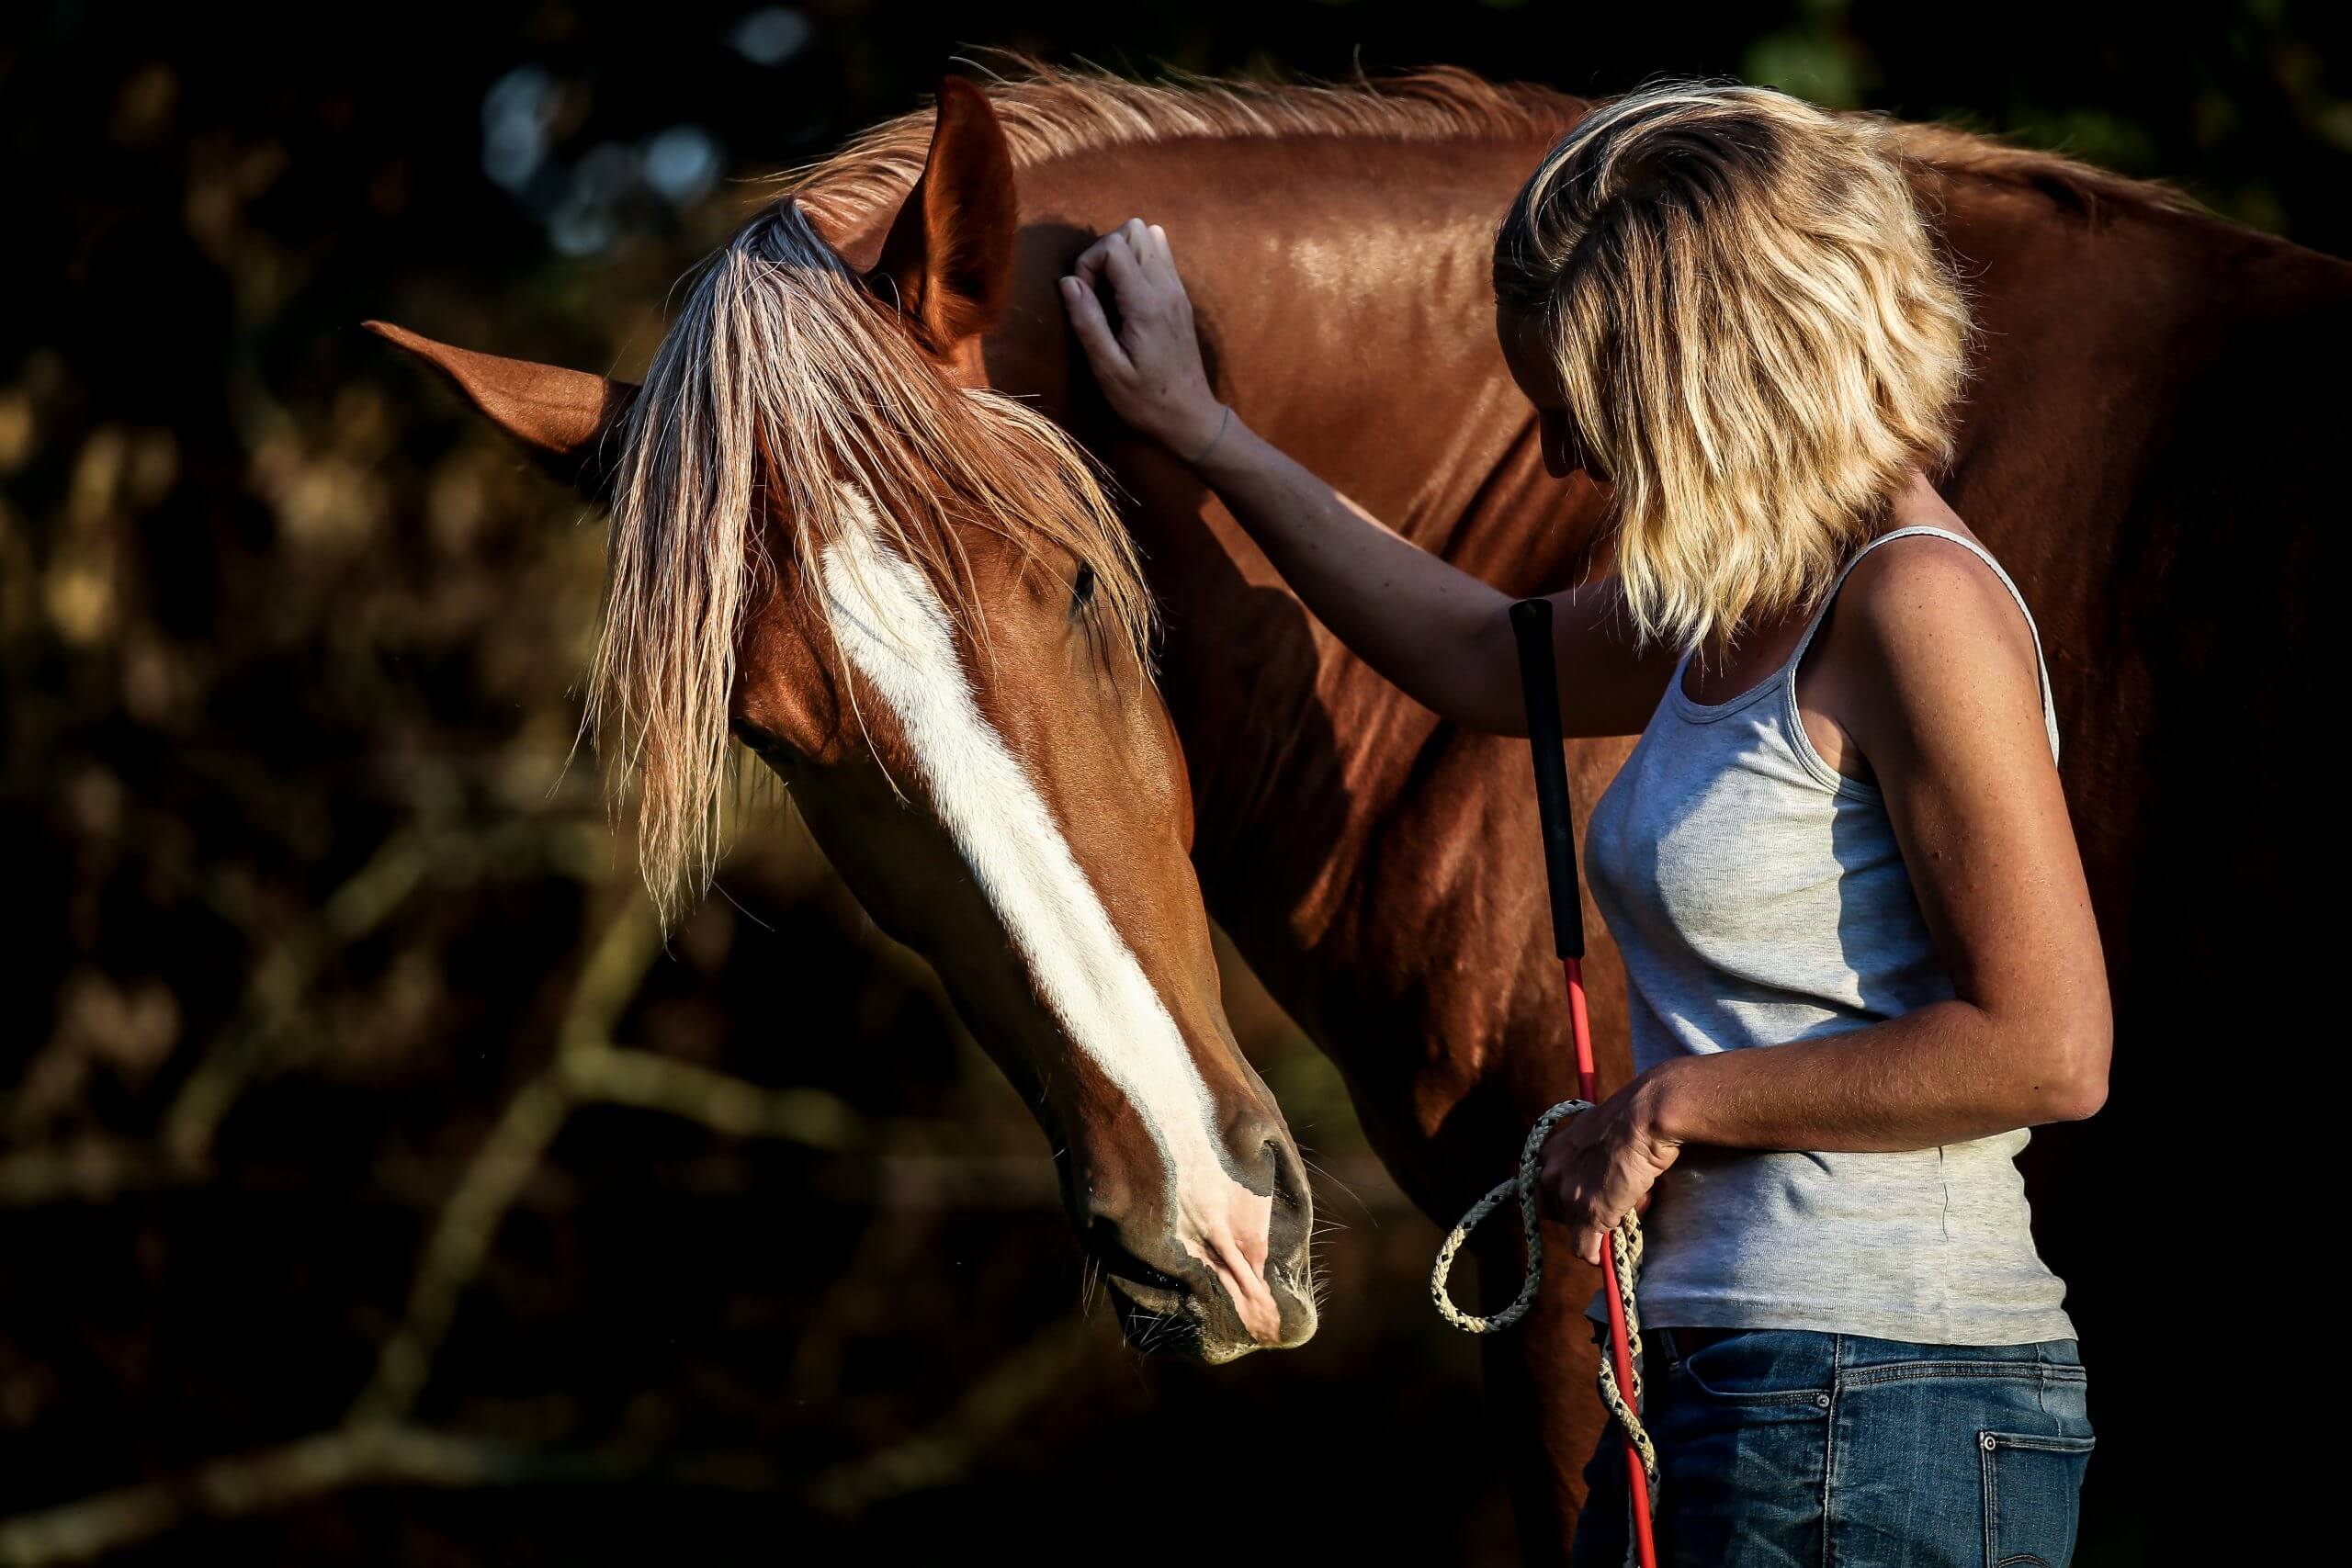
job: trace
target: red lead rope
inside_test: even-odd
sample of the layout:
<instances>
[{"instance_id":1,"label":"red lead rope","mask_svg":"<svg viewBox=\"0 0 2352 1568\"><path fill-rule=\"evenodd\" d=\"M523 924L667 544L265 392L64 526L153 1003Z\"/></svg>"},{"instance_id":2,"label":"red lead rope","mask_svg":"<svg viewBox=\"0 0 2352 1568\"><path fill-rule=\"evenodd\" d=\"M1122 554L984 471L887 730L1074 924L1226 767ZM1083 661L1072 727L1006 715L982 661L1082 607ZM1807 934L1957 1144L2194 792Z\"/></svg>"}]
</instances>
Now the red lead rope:
<instances>
[{"instance_id":1,"label":"red lead rope","mask_svg":"<svg viewBox=\"0 0 2352 1568\"><path fill-rule=\"evenodd\" d=\"M1567 990L1581 1098L1596 1105L1600 1101L1581 965L1584 950L1583 920L1563 736L1552 605L1547 599L1532 598L1513 604L1510 614L1518 652L1556 953L1561 960ZM1605 1240L1601 1253L1616 1384L1630 1411L1635 1395L1632 1350L1613 1247ZM1657 1568L1647 1477L1639 1450L1629 1431L1625 1446L1634 1533L1641 1568Z\"/></svg>"},{"instance_id":2,"label":"red lead rope","mask_svg":"<svg viewBox=\"0 0 2352 1568\"><path fill-rule=\"evenodd\" d=\"M1598 1105L1597 1075L1591 1045L1587 1001L1579 956L1570 955L1561 959L1568 996L1581 1098ZM1604 1236L1601 1259L1611 1332L1611 1348L1618 1385L1629 1405L1635 1398L1632 1355L1617 1272L1615 1254ZM1629 1435L1624 1443L1634 1537L1641 1568L1657 1568L1657 1558L1655 1545L1648 1483L1640 1452Z\"/></svg>"}]
</instances>

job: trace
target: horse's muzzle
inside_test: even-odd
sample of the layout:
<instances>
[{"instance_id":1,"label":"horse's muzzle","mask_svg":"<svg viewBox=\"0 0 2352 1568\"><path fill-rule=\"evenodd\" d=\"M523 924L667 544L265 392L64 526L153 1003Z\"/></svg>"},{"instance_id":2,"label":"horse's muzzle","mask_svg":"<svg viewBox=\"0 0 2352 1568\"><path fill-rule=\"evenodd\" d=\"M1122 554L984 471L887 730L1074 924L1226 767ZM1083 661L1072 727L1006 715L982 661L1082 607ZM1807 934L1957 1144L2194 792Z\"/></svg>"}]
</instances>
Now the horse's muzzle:
<instances>
[{"instance_id":1,"label":"horse's muzzle","mask_svg":"<svg viewBox=\"0 0 2352 1568\"><path fill-rule=\"evenodd\" d=\"M1312 1201L1299 1156L1285 1134L1261 1128L1251 1138L1248 1187L1234 1190L1245 1201L1230 1214L1193 1215L1140 1225L1098 1210L1087 1223L1086 1244L1102 1269L1127 1342L1144 1351L1220 1364L1257 1349L1295 1347L1311 1337L1317 1324L1311 1260ZM1263 1187L1272 1190L1253 1206L1246 1200Z\"/></svg>"}]
</instances>

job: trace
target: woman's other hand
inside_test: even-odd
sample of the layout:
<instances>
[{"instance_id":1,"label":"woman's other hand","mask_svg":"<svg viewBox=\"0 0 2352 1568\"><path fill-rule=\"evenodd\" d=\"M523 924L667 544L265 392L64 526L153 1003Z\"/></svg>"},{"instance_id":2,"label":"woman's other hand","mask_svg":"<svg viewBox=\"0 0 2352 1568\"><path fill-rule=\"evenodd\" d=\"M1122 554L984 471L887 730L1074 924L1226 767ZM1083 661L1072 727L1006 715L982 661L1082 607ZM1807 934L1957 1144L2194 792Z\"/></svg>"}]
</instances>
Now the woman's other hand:
<instances>
[{"instance_id":1,"label":"woman's other hand","mask_svg":"<svg viewBox=\"0 0 2352 1568\"><path fill-rule=\"evenodd\" d=\"M1599 1264L1606 1234L1627 1214L1645 1206L1654 1185L1678 1158L1681 1145L1659 1132L1656 1112L1656 1075L1645 1075L1591 1110L1564 1122L1549 1136L1543 1151L1539 1184L1545 1212L1570 1229L1572 1249L1588 1263Z\"/></svg>"},{"instance_id":2,"label":"woman's other hand","mask_svg":"<svg viewBox=\"0 0 2352 1568\"><path fill-rule=\"evenodd\" d=\"M1186 461L1196 460L1216 441L1228 414L1208 385L1194 327L1192 307L1163 229L1132 220L1101 237L1080 256L1073 273L1058 282L1064 306L1112 409L1128 424ZM1120 320L1116 333L1112 329L1097 291L1107 279Z\"/></svg>"}]
</instances>

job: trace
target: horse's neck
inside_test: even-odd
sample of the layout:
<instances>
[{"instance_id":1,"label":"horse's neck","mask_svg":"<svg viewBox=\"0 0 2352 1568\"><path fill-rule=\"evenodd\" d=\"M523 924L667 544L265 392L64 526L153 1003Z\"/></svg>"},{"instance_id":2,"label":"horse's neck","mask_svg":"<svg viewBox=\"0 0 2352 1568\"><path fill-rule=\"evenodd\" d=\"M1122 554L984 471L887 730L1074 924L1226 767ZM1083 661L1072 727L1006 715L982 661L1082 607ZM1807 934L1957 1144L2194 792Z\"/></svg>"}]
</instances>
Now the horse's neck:
<instances>
[{"instance_id":1,"label":"horse's neck","mask_svg":"<svg viewBox=\"0 0 2352 1568\"><path fill-rule=\"evenodd\" d=\"M1372 1121L1434 1117L1471 1082L1528 988L1548 985L1535 937L1543 926L1532 845L1497 829L1524 813L1524 746L1455 731L1373 673L1310 617L1219 503L1166 458L1088 419L1082 402L1072 417L1139 501L1136 525L1167 617L1163 688L1183 739L1196 798L1196 859L1210 908L1278 998L1345 1067ZM1075 168L1023 195L1027 218L1093 231L1138 214L1169 228L1224 392L1252 426L1414 541L1513 593L1564 584L1589 527L1589 492L1544 475L1529 409L1509 380L1493 337L1489 257L1493 227L1535 147L1240 143L1159 159L1124 155L1115 177ZM1061 355L1058 315L1031 324L1029 349L1006 360L1048 367ZM1430 1129L1375 1126L1396 1153Z\"/></svg>"}]
</instances>

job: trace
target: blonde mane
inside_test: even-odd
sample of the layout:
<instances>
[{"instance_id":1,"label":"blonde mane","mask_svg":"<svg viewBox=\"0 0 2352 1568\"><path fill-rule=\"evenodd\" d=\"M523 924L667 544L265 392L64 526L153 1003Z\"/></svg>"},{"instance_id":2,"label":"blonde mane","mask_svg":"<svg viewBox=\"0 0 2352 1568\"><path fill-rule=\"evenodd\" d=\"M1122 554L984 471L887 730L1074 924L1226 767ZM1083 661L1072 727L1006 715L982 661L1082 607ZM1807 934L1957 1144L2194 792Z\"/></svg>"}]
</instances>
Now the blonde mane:
<instances>
[{"instance_id":1,"label":"blonde mane","mask_svg":"<svg viewBox=\"0 0 2352 1568\"><path fill-rule=\"evenodd\" d=\"M985 85L1017 168L1090 152L1192 140L1341 138L1399 141L1540 141L1556 135L1583 110L1585 102L1538 85L1491 83L1458 67L1435 67L1395 76L1333 84L1176 76L1166 82L1141 82L1097 71L1059 67L1013 53L989 57L1002 68ZM778 175L777 187L810 211L829 232L841 233L899 203L921 173L934 124L933 110L922 108L876 126L822 160Z\"/></svg>"},{"instance_id":2,"label":"blonde mane","mask_svg":"<svg viewBox=\"0 0 2352 1568\"><path fill-rule=\"evenodd\" d=\"M707 886L720 853L722 805L729 774L737 643L745 615L775 581L763 518L784 523L795 561L809 569L834 545L853 544L852 559L879 548L922 570L977 643L985 628L960 531L981 528L1006 539L1033 565L1063 576L1067 560L1094 572L1093 608L1146 655L1154 612L1134 547L1091 461L1065 433L1018 399L951 383L913 339L871 305L861 281L788 199L759 213L706 265L657 353L626 425L613 497L606 614L589 686L589 729L610 766L616 800L637 784L640 865L665 923Z\"/></svg>"}]
</instances>

